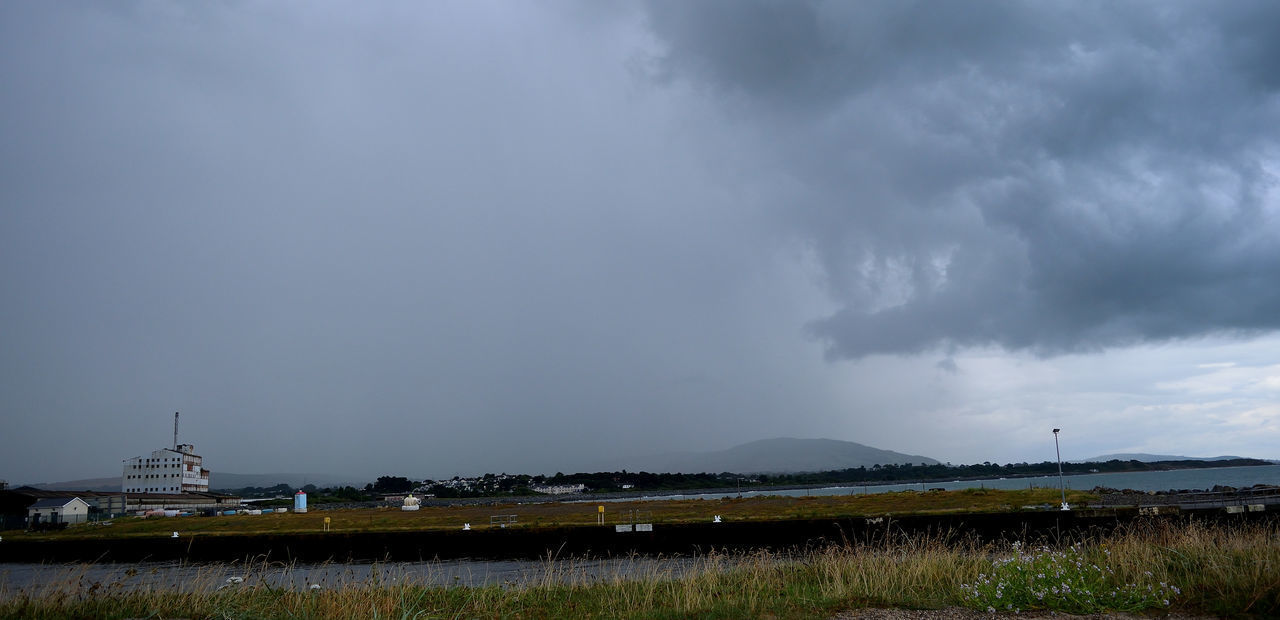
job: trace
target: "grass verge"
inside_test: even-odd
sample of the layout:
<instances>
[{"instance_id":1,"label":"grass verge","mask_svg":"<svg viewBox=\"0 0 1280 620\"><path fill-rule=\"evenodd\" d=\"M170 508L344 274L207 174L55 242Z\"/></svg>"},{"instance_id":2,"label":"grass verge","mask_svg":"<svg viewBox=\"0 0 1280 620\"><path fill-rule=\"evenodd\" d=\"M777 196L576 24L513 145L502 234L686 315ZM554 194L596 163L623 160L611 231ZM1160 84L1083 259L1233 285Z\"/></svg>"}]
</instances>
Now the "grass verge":
<instances>
[{"instance_id":1,"label":"grass verge","mask_svg":"<svg viewBox=\"0 0 1280 620\"><path fill-rule=\"evenodd\" d=\"M1230 617L1275 617L1280 614L1280 527L1276 523L1223 525L1150 521L1102 538L1067 541L1060 548L1030 550L1017 545L997 547L949 536L898 538L795 554L707 555L676 573L657 562L643 572L600 579L578 574L572 560L550 562L540 577L530 581L482 587L443 587L374 578L362 583L322 589L270 587L247 582L217 590L180 592L129 588L99 583L47 583L31 591L0 592L0 618L131 617L263 618L465 618L480 617L571 618L828 618L841 610L864 607L937 608L955 606L1006 611L1047 610L1068 613L1119 611L1154 612L1174 611ZM1072 596L1041 595L1065 584Z\"/></svg>"}]
</instances>

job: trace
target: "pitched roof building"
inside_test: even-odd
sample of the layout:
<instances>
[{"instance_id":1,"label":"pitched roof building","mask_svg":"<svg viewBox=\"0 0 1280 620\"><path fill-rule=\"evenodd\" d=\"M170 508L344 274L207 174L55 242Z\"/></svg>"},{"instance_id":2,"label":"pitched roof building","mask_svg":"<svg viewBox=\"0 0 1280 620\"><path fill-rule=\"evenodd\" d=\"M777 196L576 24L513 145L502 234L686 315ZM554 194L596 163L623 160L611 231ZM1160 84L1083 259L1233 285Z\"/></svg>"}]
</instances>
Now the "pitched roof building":
<instances>
[{"instance_id":1,"label":"pitched roof building","mask_svg":"<svg viewBox=\"0 0 1280 620\"><path fill-rule=\"evenodd\" d=\"M89 504L78 497L47 498L39 499L28 507L28 516L31 523L82 523L88 521Z\"/></svg>"}]
</instances>

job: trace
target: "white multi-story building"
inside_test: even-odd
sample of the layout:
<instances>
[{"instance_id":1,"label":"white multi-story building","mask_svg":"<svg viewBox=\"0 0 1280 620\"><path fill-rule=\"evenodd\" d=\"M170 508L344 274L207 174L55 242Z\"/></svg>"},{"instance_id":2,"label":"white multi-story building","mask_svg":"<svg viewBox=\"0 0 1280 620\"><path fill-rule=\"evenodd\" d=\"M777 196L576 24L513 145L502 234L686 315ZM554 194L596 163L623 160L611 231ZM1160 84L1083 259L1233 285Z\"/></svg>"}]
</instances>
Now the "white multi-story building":
<instances>
[{"instance_id":1,"label":"white multi-story building","mask_svg":"<svg viewBox=\"0 0 1280 620\"><path fill-rule=\"evenodd\" d=\"M123 462L122 493L145 493L178 494L185 492L208 492L209 472L202 467L202 457L195 454L193 444L178 444L175 448L166 448L152 452L149 457L134 457Z\"/></svg>"}]
</instances>

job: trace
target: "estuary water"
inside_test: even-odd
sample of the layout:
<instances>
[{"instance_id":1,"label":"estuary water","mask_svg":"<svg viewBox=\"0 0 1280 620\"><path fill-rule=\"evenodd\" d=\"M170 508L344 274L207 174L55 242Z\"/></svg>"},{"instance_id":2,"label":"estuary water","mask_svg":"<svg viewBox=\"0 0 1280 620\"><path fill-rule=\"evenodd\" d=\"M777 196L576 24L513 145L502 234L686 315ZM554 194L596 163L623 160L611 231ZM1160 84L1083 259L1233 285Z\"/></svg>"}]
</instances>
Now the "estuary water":
<instances>
[{"instance_id":1,"label":"estuary water","mask_svg":"<svg viewBox=\"0 0 1280 620\"><path fill-rule=\"evenodd\" d=\"M1161 491L1187 489L1207 489L1217 485L1244 487L1260 484L1280 485L1280 465L1235 467L1165 471L1084 474L1063 476L1062 482L1067 489L1089 490L1098 487L1146 491ZM741 492L742 497L770 496L843 495L868 494L940 488L947 490L957 490L973 488L1011 489L1040 488L1059 488L1059 477L1048 476L876 485L849 485L799 489L772 489ZM640 499L717 499L738 493L719 493L663 495L644 496Z\"/></svg>"}]
</instances>

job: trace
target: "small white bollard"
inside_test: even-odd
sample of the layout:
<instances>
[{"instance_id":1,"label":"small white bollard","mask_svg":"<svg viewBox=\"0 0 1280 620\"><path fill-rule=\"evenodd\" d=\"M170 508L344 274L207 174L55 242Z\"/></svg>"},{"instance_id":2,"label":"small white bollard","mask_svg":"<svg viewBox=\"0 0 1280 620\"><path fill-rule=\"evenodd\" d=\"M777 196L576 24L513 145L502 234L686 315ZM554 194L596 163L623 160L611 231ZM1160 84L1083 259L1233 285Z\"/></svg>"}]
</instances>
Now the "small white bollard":
<instances>
[{"instance_id":1,"label":"small white bollard","mask_svg":"<svg viewBox=\"0 0 1280 620\"><path fill-rule=\"evenodd\" d=\"M470 523L464 523L464 525L462 529L465 531L470 531L471 529Z\"/></svg>"},{"instance_id":2,"label":"small white bollard","mask_svg":"<svg viewBox=\"0 0 1280 620\"><path fill-rule=\"evenodd\" d=\"M173 531L172 534L171 538L179 538L179 534L177 531Z\"/></svg>"},{"instance_id":3,"label":"small white bollard","mask_svg":"<svg viewBox=\"0 0 1280 620\"><path fill-rule=\"evenodd\" d=\"M1069 503L1065 502L1061 502L1061 506L1060 510L1063 511L1070 511L1071 509Z\"/></svg>"},{"instance_id":4,"label":"small white bollard","mask_svg":"<svg viewBox=\"0 0 1280 620\"><path fill-rule=\"evenodd\" d=\"M719 515L715 515L713 519L713 523L721 523L723 518Z\"/></svg>"}]
</instances>

